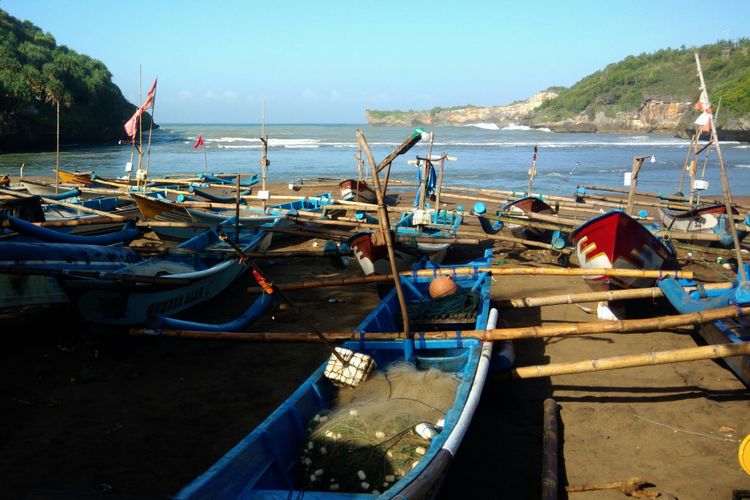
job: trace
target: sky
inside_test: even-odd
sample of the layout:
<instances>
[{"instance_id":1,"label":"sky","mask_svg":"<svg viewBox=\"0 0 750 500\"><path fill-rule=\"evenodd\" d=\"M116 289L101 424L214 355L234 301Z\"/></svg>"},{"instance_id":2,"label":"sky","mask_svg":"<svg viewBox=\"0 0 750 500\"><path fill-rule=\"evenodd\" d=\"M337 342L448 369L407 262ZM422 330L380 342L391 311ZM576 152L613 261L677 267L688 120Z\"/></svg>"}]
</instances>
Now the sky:
<instances>
[{"instance_id":1,"label":"sky","mask_svg":"<svg viewBox=\"0 0 750 500\"><path fill-rule=\"evenodd\" d=\"M264 107L266 123L364 123L365 109L415 110L466 105L502 105L527 98L551 86L571 86L585 76L632 55L750 36L750 0L724 0L710 4L710 16L706 0L552 1L458 1L359 1L227 0L221 1L135 0L116 2L105 0L0 0L0 9L21 20L28 20L56 38L57 43L104 62L127 99L137 105L140 87L147 89L158 76L155 120L162 123L259 123Z\"/></svg>"}]
</instances>

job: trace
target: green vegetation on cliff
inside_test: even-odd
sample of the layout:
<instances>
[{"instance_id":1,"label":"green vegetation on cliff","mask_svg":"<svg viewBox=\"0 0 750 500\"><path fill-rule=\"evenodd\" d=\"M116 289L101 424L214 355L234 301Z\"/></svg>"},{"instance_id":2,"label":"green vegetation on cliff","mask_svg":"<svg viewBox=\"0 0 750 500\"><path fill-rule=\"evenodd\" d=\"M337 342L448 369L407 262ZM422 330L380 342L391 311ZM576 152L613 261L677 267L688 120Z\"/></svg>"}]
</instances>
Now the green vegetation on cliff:
<instances>
[{"instance_id":1,"label":"green vegetation on cliff","mask_svg":"<svg viewBox=\"0 0 750 500\"><path fill-rule=\"evenodd\" d=\"M57 46L55 39L27 21L21 21L0 10L0 151L12 151L55 148L56 104L60 104L61 124L61 141L66 142L92 142L115 141L123 137L123 125L137 109L125 99L120 90L111 80L111 74L102 62L77 53L64 46ZM149 123L150 117L144 116L144 126Z\"/></svg>"},{"instance_id":2,"label":"green vegetation on cliff","mask_svg":"<svg viewBox=\"0 0 750 500\"><path fill-rule=\"evenodd\" d=\"M721 97L721 113L725 119L741 117L750 113L750 40L745 38L735 42L723 41L695 48L665 49L654 53L628 57L584 78L568 89L560 91L558 97L548 101L538 108L535 114L538 120L560 120L584 113L591 117L599 110L610 116L619 111L635 111L648 97L669 101L697 101L699 84L693 52L699 53L711 100L715 107Z\"/></svg>"}]
</instances>

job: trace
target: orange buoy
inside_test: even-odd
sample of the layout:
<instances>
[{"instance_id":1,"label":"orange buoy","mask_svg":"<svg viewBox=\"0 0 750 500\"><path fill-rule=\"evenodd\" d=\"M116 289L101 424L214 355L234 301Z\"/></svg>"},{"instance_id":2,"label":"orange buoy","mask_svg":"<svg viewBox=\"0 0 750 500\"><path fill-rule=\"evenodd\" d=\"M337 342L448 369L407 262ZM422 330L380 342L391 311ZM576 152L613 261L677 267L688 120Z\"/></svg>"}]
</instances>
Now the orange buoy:
<instances>
[{"instance_id":1,"label":"orange buoy","mask_svg":"<svg viewBox=\"0 0 750 500\"><path fill-rule=\"evenodd\" d=\"M447 276L439 276L430 283L429 292L430 297L434 299L455 295L458 291L458 287L451 277Z\"/></svg>"}]
</instances>

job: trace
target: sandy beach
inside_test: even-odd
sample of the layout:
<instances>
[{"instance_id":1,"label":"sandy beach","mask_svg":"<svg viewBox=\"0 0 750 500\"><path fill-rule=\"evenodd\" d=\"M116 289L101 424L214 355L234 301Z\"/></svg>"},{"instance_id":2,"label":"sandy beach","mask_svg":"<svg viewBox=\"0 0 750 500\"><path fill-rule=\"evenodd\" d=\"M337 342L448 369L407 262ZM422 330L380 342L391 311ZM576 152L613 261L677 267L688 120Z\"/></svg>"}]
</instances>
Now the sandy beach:
<instances>
[{"instance_id":1,"label":"sandy beach","mask_svg":"<svg viewBox=\"0 0 750 500\"><path fill-rule=\"evenodd\" d=\"M267 416L329 355L321 344L271 344L136 337L120 333L93 335L79 322L71 306L20 319L6 321L3 327L4 346L0 353L0 493L1 498L159 498L168 497L206 469ZM736 455L741 440L750 433L750 391L716 361L693 362L528 380L507 380L501 373L492 376L485 387L480 406L438 497L538 499L541 489L543 401L551 396L560 406L560 498L623 499L624 493L614 490L565 494L564 486L623 481L635 476L645 477L664 498L695 499L730 499L734 490L750 490L750 476L741 470ZM515 342L518 366L692 347L696 345L690 327L679 331L598 335ZM374 284L290 292L291 296L323 331L351 331L378 302ZM353 258L345 271L337 270L325 257L263 259L259 264L276 282L362 275ZM581 277L513 277L494 277L494 300L589 291ZM597 320L585 308L597 308L594 303L501 311L502 322L509 326L540 325ZM244 290L255 283L248 274L214 300L191 311L190 318L223 320L241 311L252 298ZM291 311L276 304L273 313L250 327L249 331L306 331ZM506 246L495 252L496 260L509 265L545 265L551 260L538 250ZM703 262L691 265L703 278L718 282L728 271L713 263ZM630 311L642 317L672 313L663 303L645 301ZM313 250L316 239L290 247ZM271 192L293 193L278 184ZM448 256L455 259L468 249L462 248Z\"/></svg>"}]
</instances>

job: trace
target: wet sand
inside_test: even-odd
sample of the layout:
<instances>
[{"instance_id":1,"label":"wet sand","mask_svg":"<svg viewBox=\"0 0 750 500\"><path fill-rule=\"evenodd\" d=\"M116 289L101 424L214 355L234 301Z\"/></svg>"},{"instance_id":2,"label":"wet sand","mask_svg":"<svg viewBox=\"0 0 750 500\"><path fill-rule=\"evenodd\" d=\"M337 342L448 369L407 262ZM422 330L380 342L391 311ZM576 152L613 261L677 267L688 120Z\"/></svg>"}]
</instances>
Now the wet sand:
<instances>
[{"instance_id":1,"label":"wet sand","mask_svg":"<svg viewBox=\"0 0 750 500\"><path fill-rule=\"evenodd\" d=\"M107 498L162 498L174 493L219 458L281 403L328 355L319 344L280 345L133 337L120 334L93 335L78 321L72 308L62 308L4 324L0 366L0 498L78 498L101 495ZM494 374L486 385L478 411L440 492L439 498L538 498L541 490L543 400L552 396L560 405L560 486L610 482L643 475L666 498L694 499L731 498L733 488L750 490L750 477L741 470L736 457L740 440L750 432L750 392L728 371L712 360L529 380L508 380ZM577 360L695 346L689 329L680 331L516 341L517 365ZM351 331L378 302L374 285L293 291L290 295L323 331ZM574 277L495 277L494 299L588 291L582 279ZM324 257L297 259L265 259L259 263L273 279L282 282L314 277L355 276L362 274L353 259L343 274ZM596 320L575 304L501 312L502 319L510 326ZM243 291L253 280L247 275L218 298L190 312L190 318L221 320L241 311L251 298ZM275 305L274 314L249 327L249 331L305 331L292 312ZM538 265L549 260L541 252L519 249L495 253L503 262ZM569 494L582 499L624 498L618 490ZM663 305L645 302L636 310L642 314L669 313ZM719 280L718 271L701 269L708 276ZM313 241L296 246L313 250Z\"/></svg>"}]
</instances>

